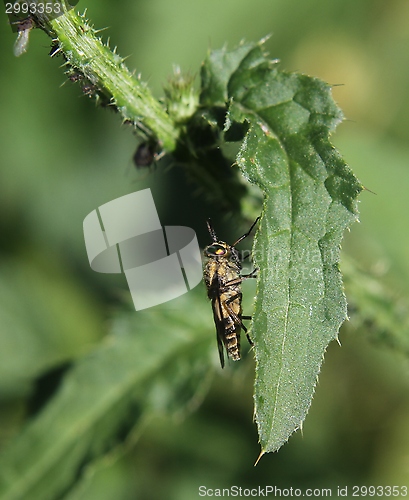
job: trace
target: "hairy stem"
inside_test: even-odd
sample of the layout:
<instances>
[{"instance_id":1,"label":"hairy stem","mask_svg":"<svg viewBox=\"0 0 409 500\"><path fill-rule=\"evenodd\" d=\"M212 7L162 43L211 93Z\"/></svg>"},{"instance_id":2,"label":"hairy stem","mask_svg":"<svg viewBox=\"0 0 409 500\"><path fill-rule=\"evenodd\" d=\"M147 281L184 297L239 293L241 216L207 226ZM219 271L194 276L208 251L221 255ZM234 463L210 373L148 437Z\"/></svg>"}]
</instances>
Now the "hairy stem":
<instances>
[{"instance_id":1,"label":"hairy stem","mask_svg":"<svg viewBox=\"0 0 409 500\"><path fill-rule=\"evenodd\" d=\"M106 97L111 105L115 106L124 119L133 122L135 126L149 131L149 135L153 136L159 140L164 150L168 152L174 151L179 132L174 122L161 105L153 96L150 91L140 79L134 78L124 63L122 58L103 43L96 30L89 26L85 19L80 17L73 9L53 20L41 19L41 28L52 37L54 42L63 53L69 65L88 79L98 92Z\"/></svg>"}]
</instances>

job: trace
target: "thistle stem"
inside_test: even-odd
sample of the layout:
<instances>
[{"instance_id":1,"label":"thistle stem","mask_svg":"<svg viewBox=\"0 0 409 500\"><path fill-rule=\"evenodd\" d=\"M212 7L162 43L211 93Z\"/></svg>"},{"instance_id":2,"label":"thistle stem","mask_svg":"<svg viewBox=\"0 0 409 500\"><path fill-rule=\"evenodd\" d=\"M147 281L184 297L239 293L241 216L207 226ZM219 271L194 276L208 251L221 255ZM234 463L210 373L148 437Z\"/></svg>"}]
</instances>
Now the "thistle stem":
<instances>
[{"instance_id":1,"label":"thistle stem","mask_svg":"<svg viewBox=\"0 0 409 500\"><path fill-rule=\"evenodd\" d=\"M88 25L85 19L77 14L72 8L64 14L52 20L42 19L41 28L50 35L63 53L69 65L83 74L117 109L124 119L133 122L135 126L148 131L159 140L164 151L170 152L174 151L179 132L174 122L162 106L140 79L133 77L124 63L123 59L102 42L101 38L97 36L97 30Z\"/></svg>"}]
</instances>

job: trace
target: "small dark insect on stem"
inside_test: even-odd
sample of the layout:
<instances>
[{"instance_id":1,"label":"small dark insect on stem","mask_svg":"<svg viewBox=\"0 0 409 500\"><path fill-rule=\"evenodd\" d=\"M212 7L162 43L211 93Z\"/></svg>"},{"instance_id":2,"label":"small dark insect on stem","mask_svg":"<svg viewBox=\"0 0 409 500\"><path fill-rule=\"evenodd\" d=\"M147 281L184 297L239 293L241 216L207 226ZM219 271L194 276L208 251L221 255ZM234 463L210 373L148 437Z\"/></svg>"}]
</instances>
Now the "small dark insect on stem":
<instances>
[{"instance_id":1,"label":"small dark insect on stem","mask_svg":"<svg viewBox=\"0 0 409 500\"><path fill-rule=\"evenodd\" d=\"M156 145L152 143L148 142L143 142L139 144L133 156L133 161L136 168L150 167L155 159L155 153Z\"/></svg>"},{"instance_id":2,"label":"small dark insect on stem","mask_svg":"<svg viewBox=\"0 0 409 500\"><path fill-rule=\"evenodd\" d=\"M160 160L165 155L164 151L160 152L160 146L158 142L154 140L147 140L139 144L133 156L133 162L136 168L139 169L150 168L154 164Z\"/></svg>"}]
</instances>

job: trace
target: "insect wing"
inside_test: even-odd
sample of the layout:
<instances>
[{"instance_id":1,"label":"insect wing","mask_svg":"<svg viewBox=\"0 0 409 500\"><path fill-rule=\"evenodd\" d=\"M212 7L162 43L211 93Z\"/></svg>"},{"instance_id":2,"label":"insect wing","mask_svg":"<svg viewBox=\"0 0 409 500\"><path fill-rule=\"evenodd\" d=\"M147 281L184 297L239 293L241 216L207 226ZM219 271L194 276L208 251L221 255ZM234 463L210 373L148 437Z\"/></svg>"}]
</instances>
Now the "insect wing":
<instances>
[{"instance_id":1,"label":"insect wing","mask_svg":"<svg viewBox=\"0 0 409 500\"><path fill-rule=\"evenodd\" d=\"M223 319L222 308L221 304L220 295L217 295L212 301L213 315L216 328L216 333L218 350L220 359L221 367L223 368L225 363L224 361L223 340L225 336L225 328Z\"/></svg>"},{"instance_id":2,"label":"insect wing","mask_svg":"<svg viewBox=\"0 0 409 500\"><path fill-rule=\"evenodd\" d=\"M235 360L240 358L240 326L242 323L240 318L241 302L241 297L228 306L228 291L221 280L220 269L215 274L212 286L214 291L212 301L213 315L216 328L217 340L220 360L222 368L224 367L224 359L223 344L227 352L227 356Z\"/></svg>"},{"instance_id":3,"label":"insect wing","mask_svg":"<svg viewBox=\"0 0 409 500\"><path fill-rule=\"evenodd\" d=\"M14 45L13 50L15 57L19 57L27 51L29 39L30 29L26 29L18 32L17 38Z\"/></svg>"}]
</instances>

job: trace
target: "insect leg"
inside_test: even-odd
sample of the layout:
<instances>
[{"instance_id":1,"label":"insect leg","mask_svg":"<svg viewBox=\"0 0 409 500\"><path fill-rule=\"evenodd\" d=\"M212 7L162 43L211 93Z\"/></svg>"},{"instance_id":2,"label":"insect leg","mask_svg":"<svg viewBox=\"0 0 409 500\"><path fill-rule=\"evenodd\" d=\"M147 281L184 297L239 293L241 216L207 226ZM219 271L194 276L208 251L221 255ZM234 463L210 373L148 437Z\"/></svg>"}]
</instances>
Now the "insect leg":
<instances>
[{"instance_id":1,"label":"insect leg","mask_svg":"<svg viewBox=\"0 0 409 500\"><path fill-rule=\"evenodd\" d=\"M250 345L253 346L254 346L254 344L249 335L247 332L245 332L246 334L247 339ZM252 318L252 316L242 316L242 321L243 319L246 320L251 320Z\"/></svg>"},{"instance_id":2,"label":"insect leg","mask_svg":"<svg viewBox=\"0 0 409 500\"><path fill-rule=\"evenodd\" d=\"M256 224L260 219L260 217L257 217L257 218L254 222L250 228L248 232L243 235L232 245L231 246L235 247L236 245L250 235L250 234L252 230Z\"/></svg>"},{"instance_id":3,"label":"insect leg","mask_svg":"<svg viewBox=\"0 0 409 500\"><path fill-rule=\"evenodd\" d=\"M246 275L242 275L241 278L244 279L252 278L256 278L258 277L254 274L257 273L259 270L259 268L255 268L252 272Z\"/></svg>"},{"instance_id":4,"label":"insect leg","mask_svg":"<svg viewBox=\"0 0 409 500\"><path fill-rule=\"evenodd\" d=\"M260 269L256 268L250 274L241 276L232 280L228 281L220 290L221 292L225 292L230 286L237 285L241 283L245 280L249 278L256 278L257 276L253 275Z\"/></svg>"},{"instance_id":5,"label":"insect leg","mask_svg":"<svg viewBox=\"0 0 409 500\"><path fill-rule=\"evenodd\" d=\"M240 298L241 300L242 295L241 293L237 293L237 294L229 298L224 304L224 305L227 309L230 315L233 319L235 323L240 325L246 334L247 333L247 329L243 323L241 318L234 312L230 306L230 302L231 303L238 298Z\"/></svg>"}]
</instances>

